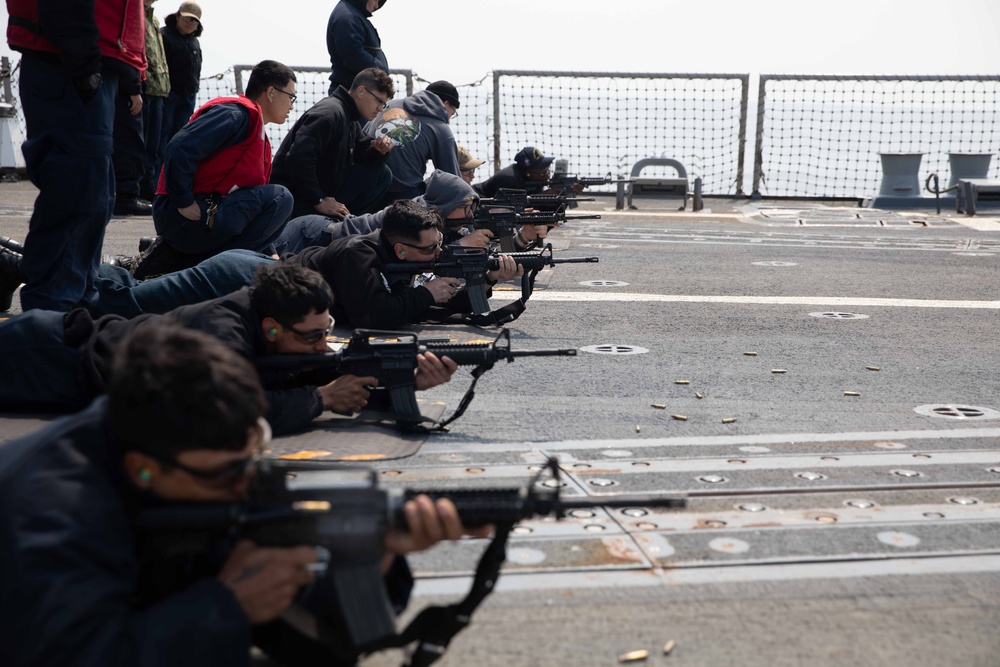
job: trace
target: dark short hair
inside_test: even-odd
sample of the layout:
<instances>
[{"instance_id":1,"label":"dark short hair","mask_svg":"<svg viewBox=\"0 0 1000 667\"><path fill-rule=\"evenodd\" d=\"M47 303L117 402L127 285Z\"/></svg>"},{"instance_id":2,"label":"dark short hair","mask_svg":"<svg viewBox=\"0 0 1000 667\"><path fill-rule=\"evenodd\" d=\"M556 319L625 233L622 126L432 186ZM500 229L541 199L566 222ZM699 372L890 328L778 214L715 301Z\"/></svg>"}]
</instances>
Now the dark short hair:
<instances>
[{"instance_id":1,"label":"dark short hair","mask_svg":"<svg viewBox=\"0 0 1000 667\"><path fill-rule=\"evenodd\" d=\"M317 312L328 311L332 307L334 300L333 292L322 276L318 272L301 265L284 262L269 263L257 267L250 293L251 304L261 318L270 317L287 326L299 323L313 311Z\"/></svg>"},{"instance_id":2,"label":"dark short hair","mask_svg":"<svg viewBox=\"0 0 1000 667\"><path fill-rule=\"evenodd\" d=\"M250 362L215 338L204 333L153 320L138 328L126 339L115 358L108 390L109 412L113 431L125 450L132 449L171 458L182 451L200 449L240 451L246 447L249 430L266 411L267 401L258 375Z\"/></svg>"},{"instance_id":3,"label":"dark short hair","mask_svg":"<svg viewBox=\"0 0 1000 667\"><path fill-rule=\"evenodd\" d=\"M351 91L355 90L360 86L380 92L384 94L390 99L394 97L395 93L394 84L389 74L378 68L371 67L360 71L355 77L351 85Z\"/></svg>"},{"instance_id":4,"label":"dark short hair","mask_svg":"<svg viewBox=\"0 0 1000 667\"><path fill-rule=\"evenodd\" d=\"M290 68L283 64L272 60L264 60L253 67L246 87L245 96L252 99L266 91L268 87L283 88L291 81L297 81L295 74Z\"/></svg>"},{"instance_id":5,"label":"dark short hair","mask_svg":"<svg viewBox=\"0 0 1000 667\"><path fill-rule=\"evenodd\" d=\"M394 243L402 241L419 241L421 232L427 229L435 229L443 232L443 221L439 212L433 209L429 209L412 200L397 200L388 207L382 222L382 229L387 238Z\"/></svg>"}]
</instances>

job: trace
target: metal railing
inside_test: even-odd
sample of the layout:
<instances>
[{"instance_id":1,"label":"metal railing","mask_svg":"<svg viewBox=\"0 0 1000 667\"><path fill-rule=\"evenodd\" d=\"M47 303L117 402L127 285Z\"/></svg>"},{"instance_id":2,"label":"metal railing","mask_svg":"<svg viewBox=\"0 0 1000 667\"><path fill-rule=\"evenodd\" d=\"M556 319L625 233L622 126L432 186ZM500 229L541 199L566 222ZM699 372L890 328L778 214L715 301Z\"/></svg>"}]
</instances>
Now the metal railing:
<instances>
[{"instance_id":1,"label":"metal railing","mask_svg":"<svg viewBox=\"0 0 1000 667\"><path fill-rule=\"evenodd\" d=\"M921 166L925 174L948 171L948 154L956 152L997 152L1000 147L1000 76L864 76L760 75L758 89L754 170L752 196L793 197L861 198L876 193L881 176L880 152L922 152L927 158ZM1000 163L994 162L991 173L1000 173Z\"/></svg>"},{"instance_id":2,"label":"metal railing","mask_svg":"<svg viewBox=\"0 0 1000 667\"><path fill-rule=\"evenodd\" d=\"M568 160L570 172L588 176L625 175L639 159L668 158L682 162L692 178L701 178L705 196L745 196L745 157L749 149L754 156L751 197L864 198L876 191L881 174L879 152L918 152L926 155L921 174L947 173L949 152L997 153L1000 149L1000 76L850 76L762 75L752 83L748 74L710 74L494 70L475 82L456 85L461 99L460 115L451 122L457 138L475 156L488 160L476 176L484 179L513 161L513 157L524 145L538 146L545 154ZM300 114L327 95L329 67L296 67L298 100L285 126L267 126L275 150ZM252 65L240 65L203 79L197 102L242 91ZM0 91L24 126L17 91L16 67L5 58L0 73ZM423 81L410 69L390 69L399 96L412 95ZM748 118L756 115L755 133L748 137ZM989 177L1000 177L999 159L991 167Z\"/></svg>"}]
</instances>

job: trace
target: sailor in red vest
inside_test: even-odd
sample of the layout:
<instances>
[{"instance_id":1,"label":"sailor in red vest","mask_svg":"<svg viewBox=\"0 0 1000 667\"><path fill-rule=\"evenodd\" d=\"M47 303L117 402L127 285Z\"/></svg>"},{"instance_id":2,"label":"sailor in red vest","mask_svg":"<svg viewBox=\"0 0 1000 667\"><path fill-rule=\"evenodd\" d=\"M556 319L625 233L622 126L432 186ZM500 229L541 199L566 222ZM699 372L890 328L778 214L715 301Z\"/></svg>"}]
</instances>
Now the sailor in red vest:
<instances>
[{"instance_id":1,"label":"sailor in red vest","mask_svg":"<svg viewBox=\"0 0 1000 667\"><path fill-rule=\"evenodd\" d=\"M94 0L85 3L74 0L5 0L8 13L7 40L10 47L22 53L19 87L27 138L22 147L29 178L39 189L24 246L23 267L27 280L20 296L22 310L40 308L65 312L78 305L87 305L98 298L94 283L115 194L111 163L114 108L119 79L138 82L141 71L145 71L143 3L139 0ZM0 281L0 309L6 310L21 279L5 275ZM0 255L0 268L5 268L11 254Z\"/></svg>"},{"instance_id":2,"label":"sailor in red vest","mask_svg":"<svg viewBox=\"0 0 1000 667\"><path fill-rule=\"evenodd\" d=\"M153 205L153 218L158 237L140 258L133 275L140 279L184 269L225 250L246 249L270 255L275 253L274 243L288 219L293 205L292 196L284 186L268 184L271 169L272 151L265 129L266 123L285 123L296 97L296 78L291 69L278 62L266 60L253 67L244 96L215 98L195 111L190 120L168 143Z\"/></svg>"}]
</instances>

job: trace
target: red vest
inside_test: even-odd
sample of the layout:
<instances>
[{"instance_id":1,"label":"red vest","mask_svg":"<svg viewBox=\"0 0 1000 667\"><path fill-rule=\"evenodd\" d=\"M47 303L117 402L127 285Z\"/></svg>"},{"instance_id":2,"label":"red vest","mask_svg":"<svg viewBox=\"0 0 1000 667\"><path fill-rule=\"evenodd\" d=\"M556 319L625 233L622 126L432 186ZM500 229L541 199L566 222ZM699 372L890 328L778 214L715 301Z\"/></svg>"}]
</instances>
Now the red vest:
<instances>
[{"instance_id":1,"label":"red vest","mask_svg":"<svg viewBox=\"0 0 1000 667\"><path fill-rule=\"evenodd\" d=\"M235 187L242 189L263 185L268 182L271 170L272 152L269 140L264 130L263 116L260 106L245 96L233 97L222 97L211 100L196 110L189 121L193 122L210 107L222 104L240 104L249 111L249 126L247 136L243 141L218 151L200 163L195 173L192 191L196 194L227 194ZM164 168L160 173L156 194L167 194Z\"/></svg>"},{"instance_id":2,"label":"red vest","mask_svg":"<svg viewBox=\"0 0 1000 667\"><path fill-rule=\"evenodd\" d=\"M145 46L145 14L142 0L95 0L95 21L99 31L98 44L101 55L122 61L142 72L146 69ZM8 12L7 40L9 45L16 50L32 50L59 54L59 48L42 33L38 18L38 0L6 0Z\"/></svg>"}]
</instances>

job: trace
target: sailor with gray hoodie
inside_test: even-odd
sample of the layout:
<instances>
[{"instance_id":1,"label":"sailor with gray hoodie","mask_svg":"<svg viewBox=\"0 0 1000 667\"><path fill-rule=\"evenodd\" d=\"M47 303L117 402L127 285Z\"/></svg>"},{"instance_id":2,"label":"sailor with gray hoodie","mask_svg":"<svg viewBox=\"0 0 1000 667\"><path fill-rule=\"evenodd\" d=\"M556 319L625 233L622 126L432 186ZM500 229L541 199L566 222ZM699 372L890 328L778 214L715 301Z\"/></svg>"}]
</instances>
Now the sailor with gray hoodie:
<instances>
[{"instance_id":1,"label":"sailor with gray hoodie","mask_svg":"<svg viewBox=\"0 0 1000 667\"><path fill-rule=\"evenodd\" d=\"M279 254L297 253L307 247L328 245L332 240L358 234L368 234L381 228L387 207L374 213L346 216L343 220L320 215L306 215L289 220L276 244ZM437 211L446 219L462 213L463 217L469 217L479 197L462 178L436 169L426 181L426 192L413 200L425 207ZM467 208L469 215L464 216Z\"/></svg>"},{"instance_id":2,"label":"sailor with gray hoodie","mask_svg":"<svg viewBox=\"0 0 1000 667\"><path fill-rule=\"evenodd\" d=\"M393 178L387 194L386 205L395 199L410 199L425 193L424 179L427 160L432 160L435 168L456 176L461 176L457 155L457 143L448 121L457 114L460 103L456 87L447 81L436 81L423 90L403 99L390 101L386 109L364 127L366 132L372 138L387 136L393 140L394 148L389 154L386 163L392 173Z\"/></svg>"}]
</instances>

